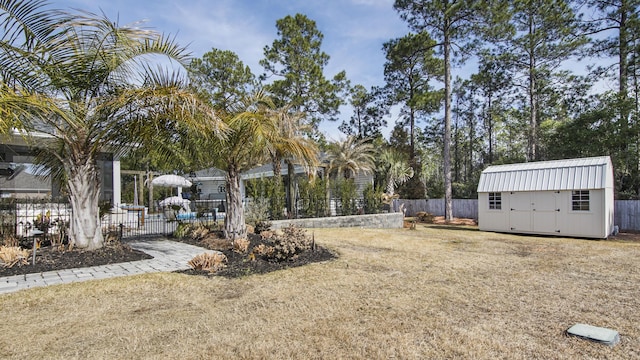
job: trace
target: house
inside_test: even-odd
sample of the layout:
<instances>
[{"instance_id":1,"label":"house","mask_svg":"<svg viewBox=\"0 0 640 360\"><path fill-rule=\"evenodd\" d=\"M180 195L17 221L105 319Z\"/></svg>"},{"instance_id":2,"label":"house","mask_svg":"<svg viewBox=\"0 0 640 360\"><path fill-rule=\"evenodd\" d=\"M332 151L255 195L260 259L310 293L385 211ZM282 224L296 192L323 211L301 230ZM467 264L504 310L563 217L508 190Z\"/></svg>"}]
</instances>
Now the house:
<instances>
[{"instance_id":1,"label":"house","mask_svg":"<svg viewBox=\"0 0 640 360\"><path fill-rule=\"evenodd\" d=\"M195 185L196 183L197 194L196 199L202 201L210 201L208 200L220 201L225 200L226 184L226 172L222 170L213 167L206 169L197 171L189 177ZM269 178L273 177L273 170L271 164L266 164L246 171L241 174L241 183L240 185L243 199L246 197L245 187L248 180L265 178ZM294 170L296 175L300 175L305 174L303 166L295 165ZM281 169L281 175L285 177L288 173L287 165L283 163Z\"/></svg>"},{"instance_id":2,"label":"house","mask_svg":"<svg viewBox=\"0 0 640 360\"><path fill-rule=\"evenodd\" d=\"M196 204L200 204L211 203L215 206L225 200L225 189L226 180L224 171L216 168L209 168L203 170L197 171L190 176L190 178L197 188ZM266 164L246 171L241 174L241 186L242 199L246 198L246 182L253 179L270 178L274 176L273 169L271 164ZM358 196L362 196L364 190L368 184L373 184L373 174L358 173L354 177ZM307 176L304 166L294 165L294 172L296 176ZM287 165L283 162L281 168L281 176L286 177L282 180L286 185L288 170ZM335 202L332 202L332 213L335 213Z\"/></svg>"},{"instance_id":3,"label":"house","mask_svg":"<svg viewBox=\"0 0 640 360\"><path fill-rule=\"evenodd\" d=\"M491 166L484 170L480 177L478 188L478 221L480 230L488 231L597 238L606 238L614 231L614 185L612 164L609 156Z\"/></svg>"},{"instance_id":4,"label":"house","mask_svg":"<svg viewBox=\"0 0 640 360\"><path fill-rule=\"evenodd\" d=\"M25 141L25 135L15 132L0 139L0 198L18 198L45 199L56 198L61 195L60 185L51 182L50 178L42 175L35 170L33 147ZM120 160L111 153L101 153L98 159L98 164L101 180L100 200L116 205L121 203L120 176ZM29 135L38 142L47 140L51 135L33 132Z\"/></svg>"},{"instance_id":5,"label":"house","mask_svg":"<svg viewBox=\"0 0 640 360\"><path fill-rule=\"evenodd\" d=\"M217 168L212 167L207 169L197 171L189 176L191 181L196 185L197 193L195 197L198 200L225 200L226 184L226 172Z\"/></svg>"}]
</instances>

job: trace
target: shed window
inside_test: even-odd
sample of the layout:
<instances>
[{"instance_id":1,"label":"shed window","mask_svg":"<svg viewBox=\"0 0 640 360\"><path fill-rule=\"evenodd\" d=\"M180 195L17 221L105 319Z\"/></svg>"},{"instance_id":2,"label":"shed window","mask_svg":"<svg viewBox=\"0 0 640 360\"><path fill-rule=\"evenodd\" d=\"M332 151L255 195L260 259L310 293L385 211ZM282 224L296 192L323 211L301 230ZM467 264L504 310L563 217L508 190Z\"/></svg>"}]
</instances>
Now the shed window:
<instances>
[{"instance_id":1,"label":"shed window","mask_svg":"<svg viewBox=\"0 0 640 360\"><path fill-rule=\"evenodd\" d=\"M489 195L489 209L496 210L500 210L501 208L501 193L499 192L490 192Z\"/></svg>"},{"instance_id":2,"label":"shed window","mask_svg":"<svg viewBox=\"0 0 640 360\"><path fill-rule=\"evenodd\" d=\"M589 203L589 190L579 190L577 191L572 191L572 211L589 211L590 208Z\"/></svg>"}]
</instances>

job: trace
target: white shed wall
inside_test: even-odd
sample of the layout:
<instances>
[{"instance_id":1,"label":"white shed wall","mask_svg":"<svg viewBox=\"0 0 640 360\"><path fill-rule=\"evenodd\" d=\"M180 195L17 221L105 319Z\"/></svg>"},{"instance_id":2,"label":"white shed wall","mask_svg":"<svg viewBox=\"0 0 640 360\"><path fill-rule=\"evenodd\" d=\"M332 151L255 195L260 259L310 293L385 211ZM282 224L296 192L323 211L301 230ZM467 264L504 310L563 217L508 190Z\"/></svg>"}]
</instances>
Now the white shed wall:
<instances>
[{"instance_id":1,"label":"white shed wall","mask_svg":"<svg viewBox=\"0 0 640 360\"><path fill-rule=\"evenodd\" d=\"M544 234L549 235L597 238L606 238L613 230L613 216L612 191L607 189L589 190L589 201L590 209L586 211L572 211L572 191L553 191L501 192L502 204L502 210L493 210L489 209L488 193L480 193L478 199L479 229L485 231Z\"/></svg>"},{"instance_id":2,"label":"white shed wall","mask_svg":"<svg viewBox=\"0 0 640 360\"><path fill-rule=\"evenodd\" d=\"M478 187L478 211L479 229L484 230L505 232L528 233L597 238L607 238L613 231L614 221L613 169L609 156L548 161L492 166L488 167L481 175ZM589 211L572 211L572 191L589 191ZM501 193L502 210L489 210L489 193Z\"/></svg>"}]
</instances>

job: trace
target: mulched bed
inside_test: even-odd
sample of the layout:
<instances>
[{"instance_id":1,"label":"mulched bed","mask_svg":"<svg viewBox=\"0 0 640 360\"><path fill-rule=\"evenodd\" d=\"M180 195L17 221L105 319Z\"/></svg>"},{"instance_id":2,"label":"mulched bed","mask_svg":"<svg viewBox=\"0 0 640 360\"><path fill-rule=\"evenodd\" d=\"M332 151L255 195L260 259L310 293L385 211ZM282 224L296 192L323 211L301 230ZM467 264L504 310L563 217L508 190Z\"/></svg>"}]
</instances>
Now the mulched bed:
<instances>
[{"instance_id":1,"label":"mulched bed","mask_svg":"<svg viewBox=\"0 0 640 360\"><path fill-rule=\"evenodd\" d=\"M28 265L14 266L10 268L0 267L0 277L25 274L103 265L149 259L153 257L140 251L131 249L128 245L117 242L110 242L100 249L93 251L83 251L79 250L65 251L49 246L42 247L36 251L36 264L31 266L31 256ZM221 251L227 256L228 262L226 268L213 274L206 271L189 270L179 271L186 274L206 276L221 276L232 278L246 276L252 274L261 274L286 268L301 266L306 264L334 259L336 256L328 250L317 245L313 249L298 255L292 260L280 262L273 262L258 258L249 261L247 254L240 254L229 249L213 249ZM249 254L253 247L265 242L260 235L249 234L250 245ZM171 239L210 249L212 248L205 243L189 238L182 239Z\"/></svg>"},{"instance_id":2,"label":"mulched bed","mask_svg":"<svg viewBox=\"0 0 640 360\"><path fill-rule=\"evenodd\" d=\"M0 265L0 277L28 274L67 269L96 266L141 260L154 258L153 257L140 251L132 249L127 245L117 242L111 242L106 244L103 248L93 251L71 250L60 250L51 246L42 247L36 251L36 261L35 266L31 264L31 257L29 257L29 264L20 266L16 265L10 268L6 268Z\"/></svg>"},{"instance_id":3,"label":"mulched bed","mask_svg":"<svg viewBox=\"0 0 640 360\"><path fill-rule=\"evenodd\" d=\"M211 247L207 243L189 238L177 240L194 245L204 247L213 250L221 251L226 256L228 261L227 266L223 269L214 273L206 271L190 269L188 270L178 271L179 273L209 277L220 276L228 278L234 278L241 277L253 274L262 274L282 269L301 266L312 263L327 261L337 258L335 254L323 247L315 245L312 249L297 255L293 259L281 262L269 261L258 257L250 260L247 254L251 253L253 248L262 244L268 245L270 244L259 235L249 233L248 238L250 242L248 253L242 254L235 252L231 249L223 249Z\"/></svg>"}]
</instances>

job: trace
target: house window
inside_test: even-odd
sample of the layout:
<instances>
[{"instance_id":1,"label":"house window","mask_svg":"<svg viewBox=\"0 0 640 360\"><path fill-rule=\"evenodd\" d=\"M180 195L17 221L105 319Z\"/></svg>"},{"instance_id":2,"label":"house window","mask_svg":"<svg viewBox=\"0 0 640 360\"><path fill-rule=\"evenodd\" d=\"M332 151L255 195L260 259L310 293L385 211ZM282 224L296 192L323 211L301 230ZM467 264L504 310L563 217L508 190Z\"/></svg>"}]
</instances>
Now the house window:
<instances>
[{"instance_id":1,"label":"house window","mask_svg":"<svg viewBox=\"0 0 640 360\"><path fill-rule=\"evenodd\" d=\"M589 190L579 190L577 191L572 191L572 211L589 211Z\"/></svg>"},{"instance_id":2,"label":"house window","mask_svg":"<svg viewBox=\"0 0 640 360\"><path fill-rule=\"evenodd\" d=\"M494 210L500 210L501 208L501 193L499 192L495 193L490 191L489 196L489 209Z\"/></svg>"}]
</instances>

